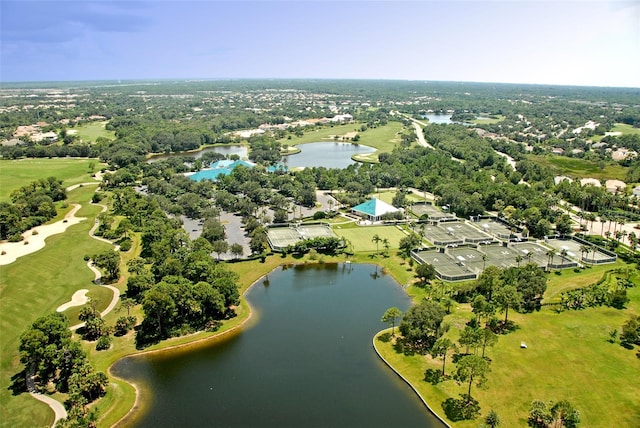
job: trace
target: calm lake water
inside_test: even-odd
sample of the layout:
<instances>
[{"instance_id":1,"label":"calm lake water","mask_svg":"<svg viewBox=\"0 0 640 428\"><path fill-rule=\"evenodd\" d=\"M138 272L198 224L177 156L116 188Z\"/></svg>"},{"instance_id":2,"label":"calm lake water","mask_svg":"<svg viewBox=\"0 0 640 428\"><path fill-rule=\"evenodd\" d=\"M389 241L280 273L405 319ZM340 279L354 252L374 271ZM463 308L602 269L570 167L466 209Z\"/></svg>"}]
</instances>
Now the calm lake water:
<instances>
[{"instance_id":1,"label":"calm lake water","mask_svg":"<svg viewBox=\"0 0 640 428\"><path fill-rule=\"evenodd\" d=\"M300 153L283 157L282 162L290 168L297 167L310 167L343 168L355 163L351 158L352 155L370 153L374 152L376 149L367 146L338 142L315 142L297 146L301 151Z\"/></svg>"},{"instance_id":2,"label":"calm lake water","mask_svg":"<svg viewBox=\"0 0 640 428\"><path fill-rule=\"evenodd\" d=\"M451 119L452 115L448 114L441 115L431 114L427 114L425 115L421 115L422 120L423 119L428 119L429 123L438 124L450 124L455 123L451 121Z\"/></svg>"},{"instance_id":3,"label":"calm lake water","mask_svg":"<svg viewBox=\"0 0 640 428\"><path fill-rule=\"evenodd\" d=\"M386 308L395 306L405 311L411 304L403 290L390 276L381 275L380 269L372 265L330 264L281 268L259 281L246 295L255 313L252 325L236 335L198 349L123 359L113 367L114 374L144 385L142 401L149 404L146 412L127 425L142 427L438 427L443 426L428 410L417 397L377 356L372 347L372 335L386 326L379 321Z\"/></svg>"},{"instance_id":4,"label":"calm lake water","mask_svg":"<svg viewBox=\"0 0 640 428\"><path fill-rule=\"evenodd\" d=\"M149 163L167 159L171 157L180 156L192 156L196 159L202 157L206 153L210 152L214 152L222 154L226 156L236 154L242 159L246 159L248 155L248 149L246 146L236 145L230 145L226 146L208 147L201 150L187 153L176 153L165 155L160 155L152 157L147 160Z\"/></svg>"}]
</instances>

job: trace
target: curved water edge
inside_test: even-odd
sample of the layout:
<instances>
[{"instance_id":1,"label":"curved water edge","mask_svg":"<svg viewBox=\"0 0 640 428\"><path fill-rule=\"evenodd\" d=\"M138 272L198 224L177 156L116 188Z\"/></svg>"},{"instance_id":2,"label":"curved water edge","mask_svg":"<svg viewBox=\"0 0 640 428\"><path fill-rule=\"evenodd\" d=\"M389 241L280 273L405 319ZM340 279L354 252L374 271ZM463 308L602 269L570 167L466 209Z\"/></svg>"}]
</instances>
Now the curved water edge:
<instances>
[{"instance_id":1,"label":"curved water edge","mask_svg":"<svg viewBox=\"0 0 640 428\"><path fill-rule=\"evenodd\" d=\"M132 385L135 391L136 398L131 408L113 426L125 426L140 420L146 415L141 400L145 401L146 391L153 383L147 386L146 381L140 382L140 378L127 379L115 375L113 369L116 364L129 357L145 356L152 354L170 353L180 349L190 352L197 348L201 347L211 348L212 342L219 341L224 344L227 338L230 340L236 337L248 326L250 321L257 321L256 310L248 301L247 296L256 284L265 284L264 280L271 274L277 271L295 268L308 267L315 269L322 268L319 263L284 263L275 267L256 280L243 292L242 305L246 305L246 316L238 324L223 332L213 333L209 336L200 338L190 342L167 346L159 349L147 350L127 355L112 363L108 370L110 376ZM440 419L429 407L421 396L417 394L422 403L430 410L429 414L433 414ZM416 400L413 405L418 409L420 401ZM374 264L365 263L360 265L369 265L373 268ZM382 366L378 366L382 372L386 371ZM394 283L398 284L391 275L389 280L393 279ZM344 263L340 262L335 264L340 266ZM402 292L407 299L406 292Z\"/></svg>"},{"instance_id":2,"label":"curved water edge","mask_svg":"<svg viewBox=\"0 0 640 428\"><path fill-rule=\"evenodd\" d=\"M246 305L247 311L247 316L236 325L228 329L221 332L212 332L211 335L207 336L183 343L171 345L156 349L144 350L122 356L112 363L107 370L108 374L112 377L128 384L134 388L136 397L134 403L125 415L120 418L112 427L117 427L130 420L134 420L139 411L145 409L140 404L141 389L145 389L142 384L139 388L136 383L125 379L113 374L112 368L121 361L128 358L135 358L155 354L174 352L180 350L184 350L188 348L196 348L200 346L210 345L212 341L221 340L228 338L234 334L240 333L240 329L249 325L248 323L254 319L254 311L245 297L246 293L270 273L280 268L283 265L279 265L253 282L243 293L241 305ZM193 336L203 332L197 332L190 335ZM189 336L180 336L182 339Z\"/></svg>"},{"instance_id":3,"label":"curved water edge","mask_svg":"<svg viewBox=\"0 0 640 428\"><path fill-rule=\"evenodd\" d=\"M317 141L313 142L303 143L291 147L299 151L288 153L283 156L281 162L285 165L290 168L320 167L333 168L345 168L357 162L362 162L354 156L374 153L378 150L373 147L352 142L334 141Z\"/></svg>"},{"instance_id":4,"label":"curved water edge","mask_svg":"<svg viewBox=\"0 0 640 428\"><path fill-rule=\"evenodd\" d=\"M385 359L379 351L376 345L376 341L380 335L386 332L391 329L387 329L379 331L373 338L372 344L375 351L379 358L399 377L410 387L419 398L426 407L435 417L439 419L442 424L449 428L452 428L446 421L431 408L426 400L419 392L415 386L406 378L390 363Z\"/></svg>"}]
</instances>

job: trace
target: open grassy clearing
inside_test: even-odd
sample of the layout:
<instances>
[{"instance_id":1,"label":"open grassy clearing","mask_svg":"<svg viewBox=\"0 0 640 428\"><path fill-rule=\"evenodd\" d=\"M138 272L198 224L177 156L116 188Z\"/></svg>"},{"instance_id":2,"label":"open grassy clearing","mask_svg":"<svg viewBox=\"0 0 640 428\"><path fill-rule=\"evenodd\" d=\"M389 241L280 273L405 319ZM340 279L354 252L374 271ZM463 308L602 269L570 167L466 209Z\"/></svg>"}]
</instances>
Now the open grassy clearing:
<instances>
[{"instance_id":1,"label":"open grassy clearing","mask_svg":"<svg viewBox=\"0 0 640 428\"><path fill-rule=\"evenodd\" d=\"M626 169L620 165L614 164L608 164L602 169L594 162L581 159L549 155L543 156L529 155L529 159L545 168L548 168L559 175L564 175L581 178L612 179L624 180L626 177Z\"/></svg>"},{"instance_id":2,"label":"open grassy clearing","mask_svg":"<svg viewBox=\"0 0 640 428\"><path fill-rule=\"evenodd\" d=\"M626 124L622 123L616 123L612 129L611 128L611 132L620 132L624 134L640 134L640 128L636 128L631 125Z\"/></svg>"},{"instance_id":3,"label":"open grassy clearing","mask_svg":"<svg viewBox=\"0 0 640 428\"><path fill-rule=\"evenodd\" d=\"M53 159L32 159L10 160L0 160L0 202L6 201L10 201L10 193L14 190L35 180L53 176L63 181L64 187L79 183L94 181L92 175L107 165L95 159L77 159L55 158Z\"/></svg>"},{"instance_id":4,"label":"open grassy clearing","mask_svg":"<svg viewBox=\"0 0 640 428\"><path fill-rule=\"evenodd\" d=\"M489 117L487 117L477 118L469 122L480 125L483 124L493 124L501 122L505 120L505 117L502 115L493 115Z\"/></svg>"},{"instance_id":5,"label":"open grassy clearing","mask_svg":"<svg viewBox=\"0 0 640 428\"><path fill-rule=\"evenodd\" d=\"M85 142L95 142L97 138L101 137L106 138L111 140L115 138L115 132L104 129L108 121L98 121L96 122L89 122L81 124L72 129L77 131L77 134L80 139Z\"/></svg>"},{"instance_id":6,"label":"open grassy clearing","mask_svg":"<svg viewBox=\"0 0 640 428\"><path fill-rule=\"evenodd\" d=\"M388 239L390 249L398 249L399 241L407 235L395 226L351 227L335 226L334 231L339 237L343 237L349 240L352 244L355 252L367 252L376 251L376 245L372 240L373 236L377 234L381 239ZM384 251L384 246L381 240L378 244L378 251Z\"/></svg>"}]
</instances>

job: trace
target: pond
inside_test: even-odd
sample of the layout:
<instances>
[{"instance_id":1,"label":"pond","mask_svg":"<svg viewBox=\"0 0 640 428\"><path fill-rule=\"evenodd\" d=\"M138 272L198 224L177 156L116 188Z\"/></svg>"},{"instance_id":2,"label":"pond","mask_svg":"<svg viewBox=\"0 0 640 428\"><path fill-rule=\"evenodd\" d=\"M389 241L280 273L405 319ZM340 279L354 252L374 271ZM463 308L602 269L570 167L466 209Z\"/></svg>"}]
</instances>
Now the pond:
<instances>
[{"instance_id":1,"label":"pond","mask_svg":"<svg viewBox=\"0 0 640 428\"><path fill-rule=\"evenodd\" d=\"M341 169L355 163L350 157L356 154L363 154L375 152L377 150L371 147L349 143L337 142L315 142L295 146L302 151L294 155L285 156L282 161L286 165L290 168L299 167L316 167L337 168Z\"/></svg>"},{"instance_id":2,"label":"pond","mask_svg":"<svg viewBox=\"0 0 640 428\"><path fill-rule=\"evenodd\" d=\"M408 386L379 359L372 348L372 337L385 326L379 320L386 309L394 305L405 311L410 305L410 300L396 282L373 265L339 263L278 268L254 285L247 294L253 313L251 324L239 333L196 349L173 351L120 360L112 369L112 373L143 386L141 400L147 411L125 424L138 427L213 426L236 427L284 427L289 426L320 427L391 427L443 427Z\"/></svg>"},{"instance_id":3,"label":"pond","mask_svg":"<svg viewBox=\"0 0 640 428\"><path fill-rule=\"evenodd\" d=\"M436 124L450 124L454 123L451 119L452 115L450 114L427 114L425 115L421 115L422 120L423 119L428 119L429 123Z\"/></svg>"},{"instance_id":4,"label":"pond","mask_svg":"<svg viewBox=\"0 0 640 428\"><path fill-rule=\"evenodd\" d=\"M208 147L197 151L176 153L157 155L147 159L148 163L169 159L169 158L179 156L191 156L197 159L203 156L205 153L214 152L222 154L226 156L237 154L242 159L246 159L248 155L248 149L246 146L238 145L227 145L225 146L220 146Z\"/></svg>"}]
</instances>

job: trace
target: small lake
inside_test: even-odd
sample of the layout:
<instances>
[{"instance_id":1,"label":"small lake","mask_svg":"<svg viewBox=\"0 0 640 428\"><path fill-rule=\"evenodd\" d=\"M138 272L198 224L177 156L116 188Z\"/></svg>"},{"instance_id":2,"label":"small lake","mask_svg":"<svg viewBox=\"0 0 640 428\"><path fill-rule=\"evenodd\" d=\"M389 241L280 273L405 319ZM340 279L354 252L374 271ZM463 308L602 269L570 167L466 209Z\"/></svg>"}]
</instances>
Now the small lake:
<instances>
[{"instance_id":1,"label":"small lake","mask_svg":"<svg viewBox=\"0 0 640 428\"><path fill-rule=\"evenodd\" d=\"M278 268L253 286L246 296L252 307L254 317L250 325L239 333L196 349L176 351L120 360L111 370L114 374L144 386L141 399L148 411L125 425L140 427L302 427L440 427L444 426L426 408L411 389L378 358L372 347L373 334L385 327L379 320L387 307L396 306L405 311L410 305L410 300L399 285L373 265L340 263Z\"/></svg>"},{"instance_id":2,"label":"small lake","mask_svg":"<svg viewBox=\"0 0 640 428\"><path fill-rule=\"evenodd\" d=\"M341 169L355 163L350 157L356 154L363 154L375 152L377 150L372 147L341 142L315 142L296 146L302 152L283 157L282 162L290 168L299 167L317 167L336 168Z\"/></svg>"},{"instance_id":3,"label":"small lake","mask_svg":"<svg viewBox=\"0 0 640 428\"><path fill-rule=\"evenodd\" d=\"M452 114L441 114L443 115L435 114L427 114L419 116L423 119L428 119L429 123L436 124L450 124L455 123L451 121Z\"/></svg>"},{"instance_id":4,"label":"small lake","mask_svg":"<svg viewBox=\"0 0 640 428\"><path fill-rule=\"evenodd\" d=\"M248 149L246 146L238 145L228 145L226 146L220 146L208 147L198 151L164 154L151 157L146 161L149 163L167 159L178 156L191 156L197 159L201 157L206 153L213 152L222 154L226 156L233 155L238 155L242 159L246 159L248 156Z\"/></svg>"}]
</instances>

